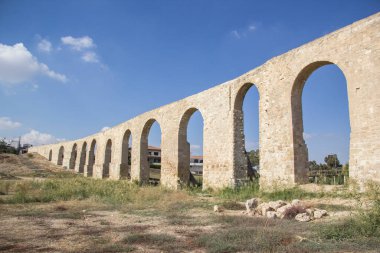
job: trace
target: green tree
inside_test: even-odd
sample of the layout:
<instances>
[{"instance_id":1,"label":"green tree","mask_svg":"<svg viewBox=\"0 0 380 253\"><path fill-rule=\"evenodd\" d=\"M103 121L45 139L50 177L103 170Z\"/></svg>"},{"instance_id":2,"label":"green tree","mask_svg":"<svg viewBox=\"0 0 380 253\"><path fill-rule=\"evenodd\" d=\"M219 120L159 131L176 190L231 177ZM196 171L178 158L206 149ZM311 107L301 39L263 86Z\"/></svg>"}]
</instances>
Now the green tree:
<instances>
[{"instance_id":1,"label":"green tree","mask_svg":"<svg viewBox=\"0 0 380 253\"><path fill-rule=\"evenodd\" d=\"M342 165L341 165L339 160L336 154L330 154L332 155L327 155L324 159L324 160L326 164L329 169L334 168L342 167Z\"/></svg>"},{"instance_id":2,"label":"green tree","mask_svg":"<svg viewBox=\"0 0 380 253\"><path fill-rule=\"evenodd\" d=\"M248 156L250 160L253 167L258 166L259 166L260 159L259 154L259 149L255 149L257 150L252 150L248 152Z\"/></svg>"},{"instance_id":3,"label":"green tree","mask_svg":"<svg viewBox=\"0 0 380 253\"><path fill-rule=\"evenodd\" d=\"M349 163L348 162L343 166L342 173L343 175L348 176L349 176Z\"/></svg>"},{"instance_id":4,"label":"green tree","mask_svg":"<svg viewBox=\"0 0 380 253\"><path fill-rule=\"evenodd\" d=\"M309 161L309 170L319 170L320 168L320 167L314 159L313 161Z\"/></svg>"},{"instance_id":5,"label":"green tree","mask_svg":"<svg viewBox=\"0 0 380 253\"><path fill-rule=\"evenodd\" d=\"M7 144L4 139L2 140L0 140L0 153L10 153L17 154L17 152L16 148L13 147Z\"/></svg>"}]
</instances>

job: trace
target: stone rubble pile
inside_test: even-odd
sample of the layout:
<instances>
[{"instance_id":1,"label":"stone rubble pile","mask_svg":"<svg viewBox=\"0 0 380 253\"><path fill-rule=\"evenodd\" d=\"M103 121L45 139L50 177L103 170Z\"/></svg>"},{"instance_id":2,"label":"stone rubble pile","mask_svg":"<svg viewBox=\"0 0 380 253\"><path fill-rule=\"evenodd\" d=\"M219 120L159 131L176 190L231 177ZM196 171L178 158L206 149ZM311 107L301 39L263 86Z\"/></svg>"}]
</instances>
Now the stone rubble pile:
<instances>
[{"instance_id":1,"label":"stone rubble pile","mask_svg":"<svg viewBox=\"0 0 380 253\"><path fill-rule=\"evenodd\" d=\"M259 199L254 198L247 200L245 204L246 211L243 213L255 216L271 218L288 219L294 219L301 222L307 222L312 220L319 219L327 215L327 211L325 210L314 208L307 208L302 204L300 200L296 199L288 203L282 200L259 203Z\"/></svg>"}]
</instances>

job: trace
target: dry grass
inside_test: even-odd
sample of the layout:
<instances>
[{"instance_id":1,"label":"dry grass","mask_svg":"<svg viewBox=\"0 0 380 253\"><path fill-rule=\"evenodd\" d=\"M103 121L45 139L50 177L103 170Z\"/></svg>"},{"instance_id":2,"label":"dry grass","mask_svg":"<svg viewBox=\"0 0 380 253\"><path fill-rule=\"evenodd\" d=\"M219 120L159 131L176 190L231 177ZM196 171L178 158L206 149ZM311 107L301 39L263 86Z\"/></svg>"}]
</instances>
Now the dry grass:
<instances>
[{"instance_id":1,"label":"dry grass","mask_svg":"<svg viewBox=\"0 0 380 253\"><path fill-rule=\"evenodd\" d=\"M0 251L9 252L240 252L376 252L380 247L378 206L375 198L380 195L377 191L367 196L358 196L371 201L372 205L364 209L351 219L327 217L317 222L301 223L290 220L274 220L243 215L244 205L239 201L258 196L267 199L279 199L308 198L308 203L312 205L314 197L330 196L329 202L318 198L317 205L330 211L351 209L334 202L334 194L322 192L309 193L301 188L264 193L259 191L256 184L234 190L228 188L218 192L201 192L197 189L174 191L160 187L140 186L124 181L97 180L64 174L48 166L44 172L45 161L36 156L20 158L26 161L10 159L14 165L29 168L30 175L36 175L33 171L40 169L39 175L48 174L45 180L0 180L0 228ZM211 208L216 204L220 205L226 210L221 213L214 213ZM11 176L20 177L16 172ZM26 171L20 171L25 176Z\"/></svg>"}]
</instances>

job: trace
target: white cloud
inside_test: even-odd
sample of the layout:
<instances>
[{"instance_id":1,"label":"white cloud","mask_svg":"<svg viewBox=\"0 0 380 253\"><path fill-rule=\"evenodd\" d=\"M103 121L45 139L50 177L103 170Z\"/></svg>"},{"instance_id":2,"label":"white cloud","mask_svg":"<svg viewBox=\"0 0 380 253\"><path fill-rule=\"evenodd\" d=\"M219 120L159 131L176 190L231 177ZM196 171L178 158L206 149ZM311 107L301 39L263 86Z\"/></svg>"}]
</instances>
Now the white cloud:
<instances>
[{"instance_id":1,"label":"white cloud","mask_svg":"<svg viewBox=\"0 0 380 253\"><path fill-rule=\"evenodd\" d=\"M29 133L24 134L21 138L21 142L24 144L31 144L35 146L40 145L51 144L56 143L62 141L64 141L64 139L57 138L54 136L50 134L44 133L40 133L39 131L35 130L32 129Z\"/></svg>"},{"instance_id":2,"label":"white cloud","mask_svg":"<svg viewBox=\"0 0 380 253\"><path fill-rule=\"evenodd\" d=\"M107 126L103 127L101 130L102 132L107 130L111 128Z\"/></svg>"},{"instance_id":3,"label":"white cloud","mask_svg":"<svg viewBox=\"0 0 380 253\"><path fill-rule=\"evenodd\" d=\"M236 30L234 30L231 32L232 36L233 36L238 39L242 38L241 37L240 33Z\"/></svg>"},{"instance_id":4,"label":"white cloud","mask_svg":"<svg viewBox=\"0 0 380 253\"><path fill-rule=\"evenodd\" d=\"M0 129L3 130L9 129L13 129L17 128L21 126L21 123L13 121L10 118L6 117L0 117Z\"/></svg>"},{"instance_id":5,"label":"white cloud","mask_svg":"<svg viewBox=\"0 0 380 253\"><path fill-rule=\"evenodd\" d=\"M39 51L45 52L47 53L51 52L52 48L52 46L51 42L45 39L43 39L38 43L38 47Z\"/></svg>"},{"instance_id":6,"label":"white cloud","mask_svg":"<svg viewBox=\"0 0 380 253\"><path fill-rule=\"evenodd\" d=\"M6 45L0 43L0 83L7 85L11 85L24 82L29 81L37 74L44 75L61 82L66 82L67 80L66 76L50 70L46 64L40 63L38 61L28 50L28 49L24 47L23 43L18 43L12 46Z\"/></svg>"},{"instance_id":7,"label":"white cloud","mask_svg":"<svg viewBox=\"0 0 380 253\"><path fill-rule=\"evenodd\" d=\"M306 133L304 131L303 136L304 140L307 140L312 138L316 136L317 135L313 134Z\"/></svg>"},{"instance_id":8,"label":"white cloud","mask_svg":"<svg viewBox=\"0 0 380 253\"><path fill-rule=\"evenodd\" d=\"M237 39L242 39L240 38L246 37L250 34L249 33L255 32L258 28L258 26L254 24L250 24L250 25L241 29L236 29L230 32L231 36L232 36Z\"/></svg>"},{"instance_id":9,"label":"white cloud","mask_svg":"<svg viewBox=\"0 0 380 253\"><path fill-rule=\"evenodd\" d=\"M73 49L78 51L82 51L83 49L87 49L95 47L95 45L93 42L92 38L91 38L88 36L86 36L75 38L71 36L65 36L67 37L62 37L61 40L64 45L67 45Z\"/></svg>"},{"instance_id":10,"label":"white cloud","mask_svg":"<svg viewBox=\"0 0 380 253\"><path fill-rule=\"evenodd\" d=\"M252 31L254 31L258 28L254 25L252 23L250 26L249 24L248 31L254 32Z\"/></svg>"},{"instance_id":11,"label":"white cloud","mask_svg":"<svg viewBox=\"0 0 380 253\"><path fill-rule=\"evenodd\" d=\"M89 51L90 52L86 52L81 56L83 57L81 57L83 61L88 62L94 63L98 63L99 61L97 54L95 52Z\"/></svg>"}]
</instances>

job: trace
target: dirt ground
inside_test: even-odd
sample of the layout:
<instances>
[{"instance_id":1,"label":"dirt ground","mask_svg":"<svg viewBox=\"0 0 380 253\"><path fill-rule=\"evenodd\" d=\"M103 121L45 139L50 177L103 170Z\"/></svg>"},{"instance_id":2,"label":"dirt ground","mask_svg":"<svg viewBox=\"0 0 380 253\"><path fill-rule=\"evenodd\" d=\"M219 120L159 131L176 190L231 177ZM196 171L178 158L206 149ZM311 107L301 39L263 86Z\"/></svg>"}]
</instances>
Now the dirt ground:
<instances>
[{"instance_id":1,"label":"dirt ground","mask_svg":"<svg viewBox=\"0 0 380 253\"><path fill-rule=\"evenodd\" d=\"M216 204L223 206L223 201L211 196L199 194L190 197L195 204L184 207L175 201L165 208L159 207L151 207L135 209L126 208L121 205L112 205L93 199L73 200L45 203L5 204L0 202L0 252L359 252L378 252L378 245L369 241L364 244L354 241L342 242L322 241L314 234L322 225L332 223L351 215L355 210L356 200L348 199L312 199L304 200L305 205L325 208L329 213L328 217L307 223L293 221L252 217L244 214L244 203L235 203L233 207L226 205L223 212L215 213L212 208ZM9 156L0 155L0 181L13 180L41 180L73 174L72 172L62 172L62 168L52 164L41 157Z\"/></svg>"}]
</instances>

